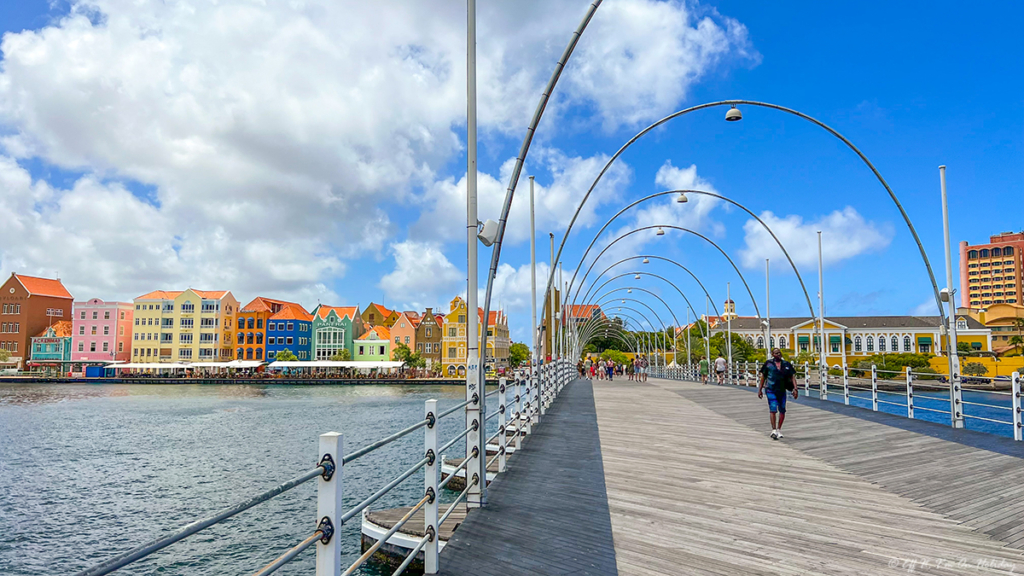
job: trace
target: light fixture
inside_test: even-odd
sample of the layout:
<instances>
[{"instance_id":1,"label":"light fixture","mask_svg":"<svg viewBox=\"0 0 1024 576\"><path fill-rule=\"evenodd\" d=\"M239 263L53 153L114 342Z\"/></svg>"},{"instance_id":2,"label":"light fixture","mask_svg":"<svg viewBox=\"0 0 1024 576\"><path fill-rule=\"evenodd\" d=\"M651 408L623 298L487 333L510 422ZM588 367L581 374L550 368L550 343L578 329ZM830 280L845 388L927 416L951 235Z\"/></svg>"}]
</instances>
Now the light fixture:
<instances>
[{"instance_id":1,"label":"light fixture","mask_svg":"<svg viewBox=\"0 0 1024 576\"><path fill-rule=\"evenodd\" d=\"M624 304L626 304L624 303L626 302L624 298L622 301L621 299L621 303Z\"/></svg>"},{"instance_id":2,"label":"light fixture","mask_svg":"<svg viewBox=\"0 0 1024 576\"><path fill-rule=\"evenodd\" d=\"M478 222L478 239L487 247L491 246L496 240L498 232L498 223L489 219L483 222Z\"/></svg>"},{"instance_id":3,"label":"light fixture","mask_svg":"<svg viewBox=\"0 0 1024 576\"><path fill-rule=\"evenodd\" d=\"M641 277L640 274L636 274L634 277L634 279L638 280L642 278Z\"/></svg>"},{"instance_id":4,"label":"light fixture","mask_svg":"<svg viewBox=\"0 0 1024 576\"><path fill-rule=\"evenodd\" d=\"M662 236L665 234L663 229L659 227L657 230L656 235L658 236Z\"/></svg>"},{"instance_id":5,"label":"light fixture","mask_svg":"<svg viewBox=\"0 0 1024 576\"><path fill-rule=\"evenodd\" d=\"M644 264L648 264L650 263L649 258L645 257L642 262Z\"/></svg>"},{"instance_id":6,"label":"light fixture","mask_svg":"<svg viewBox=\"0 0 1024 576\"><path fill-rule=\"evenodd\" d=\"M742 120L742 114L735 106L731 106L731 107L727 112L725 118L726 121L733 122Z\"/></svg>"},{"instance_id":7,"label":"light fixture","mask_svg":"<svg viewBox=\"0 0 1024 576\"><path fill-rule=\"evenodd\" d=\"M632 293L632 289L628 289L627 291L628 293Z\"/></svg>"},{"instance_id":8,"label":"light fixture","mask_svg":"<svg viewBox=\"0 0 1024 576\"><path fill-rule=\"evenodd\" d=\"M684 192L680 192L679 196L676 198L677 203L684 203L688 202L688 198Z\"/></svg>"}]
</instances>

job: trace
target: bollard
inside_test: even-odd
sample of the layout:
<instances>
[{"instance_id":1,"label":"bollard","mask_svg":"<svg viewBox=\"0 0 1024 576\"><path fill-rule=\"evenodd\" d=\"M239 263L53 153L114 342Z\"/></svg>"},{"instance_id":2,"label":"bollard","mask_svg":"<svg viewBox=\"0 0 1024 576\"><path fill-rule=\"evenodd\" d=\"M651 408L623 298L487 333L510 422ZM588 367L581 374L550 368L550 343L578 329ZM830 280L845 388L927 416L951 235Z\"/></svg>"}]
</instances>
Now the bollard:
<instances>
[{"instance_id":1,"label":"bollard","mask_svg":"<svg viewBox=\"0 0 1024 576\"><path fill-rule=\"evenodd\" d=\"M872 410L877 412L878 408L878 394L877 371L876 365L872 363L871 370L871 379L872 401Z\"/></svg>"},{"instance_id":2,"label":"bollard","mask_svg":"<svg viewBox=\"0 0 1024 576\"><path fill-rule=\"evenodd\" d=\"M843 370L843 378L844 400L844 404L848 406L850 402L849 371L848 366L844 363L842 370Z\"/></svg>"},{"instance_id":3,"label":"bollard","mask_svg":"<svg viewBox=\"0 0 1024 576\"><path fill-rule=\"evenodd\" d=\"M326 471L317 479L317 511L316 526L318 530L323 530L323 535L316 545L316 576L341 576L341 536L337 534L341 526L340 519L343 513L343 500L342 496L343 478L344 438L342 433L330 432L319 436L319 461L322 465L326 461L330 461L330 475Z\"/></svg>"},{"instance_id":4,"label":"bollard","mask_svg":"<svg viewBox=\"0 0 1024 576\"><path fill-rule=\"evenodd\" d=\"M1012 413L1014 439L1021 442L1024 435L1024 423L1022 420L1021 374L1015 370L1012 375Z\"/></svg>"},{"instance_id":5,"label":"bollard","mask_svg":"<svg viewBox=\"0 0 1024 576\"><path fill-rule=\"evenodd\" d=\"M505 471L506 461L506 451L507 437L506 432L507 428L506 415L506 391L507 379L503 377L499 379L499 397L498 420L499 430L498 441L499 439L498 472L500 473Z\"/></svg>"},{"instance_id":6,"label":"bollard","mask_svg":"<svg viewBox=\"0 0 1024 576\"><path fill-rule=\"evenodd\" d=\"M424 485L425 495L432 496L424 508L424 526L425 534L430 536L423 549L424 553L424 574L436 574L438 570L439 547L438 528L438 465L440 459L437 454L437 401L432 399L425 402L425 416L428 421L424 435L424 453L428 461L425 467Z\"/></svg>"},{"instance_id":7,"label":"bollard","mask_svg":"<svg viewBox=\"0 0 1024 576\"><path fill-rule=\"evenodd\" d=\"M908 418L914 419L913 390L912 376L911 369L908 365L905 369L906 373L906 383L907 405Z\"/></svg>"}]
</instances>

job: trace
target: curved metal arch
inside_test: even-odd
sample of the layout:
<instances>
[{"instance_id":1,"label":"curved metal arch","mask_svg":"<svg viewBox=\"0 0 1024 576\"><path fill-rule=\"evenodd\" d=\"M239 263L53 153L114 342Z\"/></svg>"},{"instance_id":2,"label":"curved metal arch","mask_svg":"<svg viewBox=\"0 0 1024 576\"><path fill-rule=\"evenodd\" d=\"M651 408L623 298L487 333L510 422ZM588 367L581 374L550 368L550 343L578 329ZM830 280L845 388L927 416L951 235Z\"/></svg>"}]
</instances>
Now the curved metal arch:
<instances>
[{"instance_id":1,"label":"curved metal arch","mask_svg":"<svg viewBox=\"0 0 1024 576\"><path fill-rule=\"evenodd\" d=\"M638 350L639 343L634 334L624 329L626 319L640 326L639 321L628 315L623 315L623 327L615 327L619 329L613 333L618 335L623 343ZM596 324L590 328L590 333L583 339L579 339L578 347L581 351L586 345L596 334L596 330L600 329L600 324ZM635 340L631 343L621 336L620 332L630 335ZM606 318L604 320L609 324L615 326L611 321Z\"/></svg>"},{"instance_id":2,"label":"curved metal arch","mask_svg":"<svg viewBox=\"0 0 1024 576\"><path fill-rule=\"evenodd\" d=\"M667 195L684 193L705 195L723 200L732 204L743 210L763 226L775 241L782 251L794 272L805 296L811 317L815 317L812 303L800 273L785 247L772 230L763 220L742 204L724 196L714 193L700 190L680 189L655 193L635 201L623 208L609 219L596 234L580 259L580 263L577 267L570 282L571 286L583 262L604 231L621 215L633 207L645 201Z\"/></svg>"},{"instance_id":3,"label":"curved metal arch","mask_svg":"<svg viewBox=\"0 0 1024 576\"><path fill-rule=\"evenodd\" d=\"M839 139L858 155L869 168L886 190L900 212L917 244L928 273L933 289L936 304L939 310L940 317L945 325L946 319L937 284L931 265L919 236L902 205L891 188L868 158L850 141L835 130L817 119L798 111L775 104L748 100L724 100L690 107L668 115L645 128L628 141L610 158L582 199L567 228L554 260L551 264L553 271L549 274L548 291L551 287L554 279L554 270L561 257L567 239L583 207L602 177L622 153L643 136L662 124L691 112L707 108L722 106L746 105L763 107L788 113L813 123Z\"/></svg>"},{"instance_id":4,"label":"curved metal arch","mask_svg":"<svg viewBox=\"0 0 1024 576\"><path fill-rule=\"evenodd\" d=\"M618 307L634 312L642 317L650 325L652 329L656 329L655 325L639 310L626 305L618 305ZM640 320L632 319L645 334L648 330L643 330L643 325L638 321ZM633 301L643 305L653 312L655 311L652 308L641 301L630 299ZM664 333L665 327L664 322L659 319L662 325ZM657 317L656 312L655 315Z\"/></svg>"},{"instance_id":5,"label":"curved metal arch","mask_svg":"<svg viewBox=\"0 0 1024 576\"><path fill-rule=\"evenodd\" d=\"M620 264L631 260L643 258L652 258L667 261L686 271L699 285L714 308L716 315L721 315L717 307L703 283L699 279L690 269L669 258L655 255L638 255L622 259L607 267L595 277L595 282L611 269ZM593 285L584 296L584 303L593 289ZM695 310L690 304L689 309L696 314ZM575 304L576 300L576 295L570 304ZM609 282L607 280L602 287ZM677 286L676 290L681 292ZM633 272L635 274L640 272Z\"/></svg>"},{"instance_id":6,"label":"curved metal arch","mask_svg":"<svg viewBox=\"0 0 1024 576\"><path fill-rule=\"evenodd\" d=\"M638 319L628 314L619 314L617 317L627 318L637 326L637 328L643 328L642 322ZM640 312L628 306L620 306L637 313L653 327L654 325ZM597 324L591 325L590 329L597 329L602 325L599 323ZM602 319L608 323L613 325L615 324L606 318Z\"/></svg>"},{"instance_id":7,"label":"curved metal arch","mask_svg":"<svg viewBox=\"0 0 1024 576\"><path fill-rule=\"evenodd\" d=\"M602 324L600 323L589 326L586 330L586 337L580 339L581 345L585 347L586 343L595 336L602 329L607 330L610 328L623 332L630 333L625 328L627 318L631 322L636 323L639 327L639 321L628 315L623 316L619 318L623 320L623 325L619 326L605 319L606 324Z\"/></svg>"},{"instance_id":8,"label":"curved metal arch","mask_svg":"<svg viewBox=\"0 0 1024 576\"><path fill-rule=\"evenodd\" d=\"M677 326L679 325L679 321L671 307L659 296L655 293L640 287L632 286L620 287L612 289L599 296L594 298L595 301L613 293L625 290L639 290L653 296L665 306Z\"/></svg>"},{"instance_id":9,"label":"curved metal arch","mask_svg":"<svg viewBox=\"0 0 1024 576\"><path fill-rule=\"evenodd\" d=\"M691 233L706 241L717 249L730 263L743 283L754 306L757 317L760 322L761 317L758 305L749 286L744 277L729 255L716 243L702 234L683 227L663 224L664 225L654 225L637 228L621 235L615 239L599 253L580 282L583 283L586 279L593 267L603 254L612 246L618 242L631 235L646 230L656 228L662 228L675 229Z\"/></svg>"}]
</instances>

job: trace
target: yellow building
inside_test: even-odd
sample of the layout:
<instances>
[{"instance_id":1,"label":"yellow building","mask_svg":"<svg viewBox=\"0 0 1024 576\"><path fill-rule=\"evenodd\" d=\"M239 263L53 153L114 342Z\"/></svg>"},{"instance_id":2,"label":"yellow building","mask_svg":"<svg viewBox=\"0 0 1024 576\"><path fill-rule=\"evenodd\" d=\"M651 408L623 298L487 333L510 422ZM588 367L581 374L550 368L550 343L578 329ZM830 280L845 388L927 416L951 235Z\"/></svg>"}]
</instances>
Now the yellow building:
<instances>
[{"instance_id":1,"label":"yellow building","mask_svg":"<svg viewBox=\"0 0 1024 576\"><path fill-rule=\"evenodd\" d=\"M441 362L443 375L450 377L465 376L467 357L466 343L467 339L467 304L462 298L457 296L450 303L450 311L445 317L441 346L442 353ZM511 344L507 317L503 311L494 311L489 314L487 350L484 361L486 367L503 368L508 367ZM483 332L483 309L477 308L478 335Z\"/></svg>"},{"instance_id":2,"label":"yellow building","mask_svg":"<svg viewBox=\"0 0 1024 576\"><path fill-rule=\"evenodd\" d=\"M1015 337L1019 337L1024 341L1024 306L1020 305L1003 303L990 305L984 308L961 308L957 311L962 315L965 314L982 324L992 332L992 351L999 355L1019 353L1024 350L1024 346L1019 346Z\"/></svg>"},{"instance_id":3,"label":"yellow building","mask_svg":"<svg viewBox=\"0 0 1024 576\"><path fill-rule=\"evenodd\" d=\"M154 291L134 299L135 304L132 349L132 362L184 362L231 361L233 348L232 335L233 321L239 310L239 303L229 291L204 291L189 289L185 291Z\"/></svg>"}]
</instances>

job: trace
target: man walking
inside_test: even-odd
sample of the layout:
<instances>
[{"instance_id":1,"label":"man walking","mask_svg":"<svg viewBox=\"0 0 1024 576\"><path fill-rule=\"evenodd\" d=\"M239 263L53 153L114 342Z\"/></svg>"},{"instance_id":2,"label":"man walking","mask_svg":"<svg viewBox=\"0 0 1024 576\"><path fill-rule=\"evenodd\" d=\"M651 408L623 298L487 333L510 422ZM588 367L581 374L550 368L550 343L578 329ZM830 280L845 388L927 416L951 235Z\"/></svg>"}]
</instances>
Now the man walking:
<instances>
[{"instance_id":1,"label":"man walking","mask_svg":"<svg viewBox=\"0 0 1024 576\"><path fill-rule=\"evenodd\" d=\"M787 391L792 391L793 400L798 398L798 389L796 383L796 374L792 364L783 360L780 348L773 348L772 353L772 358L766 361L762 367L758 390L758 399L766 395L769 406L772 429L770 437L775 440L783 438L781 430L785 417L786 411Z\"/></svg>"},{"instance_id":2,"label":"man walking","mask_svg":"<svg viewBox=\"0 0 1024 576\"><path fill-rule=\"evenodd\" d=\"M714 362L715 366L715 370L717 379L719 385L723 385L725 382L725 375L727 367L727 361L720 354Z\"/></svg>"},{"instance_id":3,"label":"man walking","mask_svg":"<svg viewBox=\"0 0 1024 576\"><path fill-rule=\"evenodd\" d=\"M709 371L709 363L707 357L702 355L699 362L699 371L702 383L706 385L708 383Z\"/></svg>"}]
</instances>

